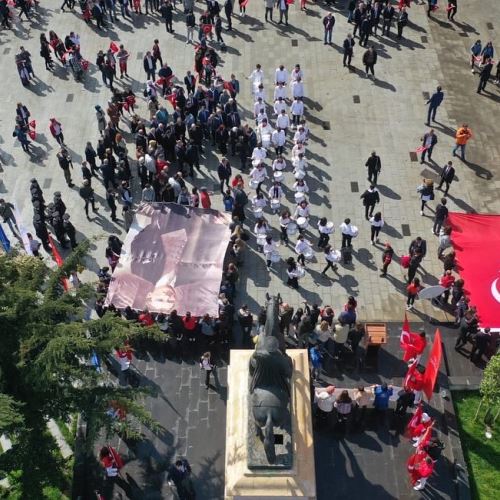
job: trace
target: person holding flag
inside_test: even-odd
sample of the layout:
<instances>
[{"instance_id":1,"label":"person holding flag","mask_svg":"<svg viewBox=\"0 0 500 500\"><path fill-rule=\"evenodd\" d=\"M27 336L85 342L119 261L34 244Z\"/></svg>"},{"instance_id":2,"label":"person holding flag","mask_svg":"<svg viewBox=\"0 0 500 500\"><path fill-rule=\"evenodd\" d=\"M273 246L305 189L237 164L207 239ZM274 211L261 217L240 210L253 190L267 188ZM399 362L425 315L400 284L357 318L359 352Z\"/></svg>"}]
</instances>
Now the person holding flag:
<instances>
[{"instance_id":1,"label":"person holding flag","mask_svg":"<svg viewBox=\"0 0 500 500\"><path fill-rule=\"evenodd\" d=\"M406 312L400 339L400 345L404 352L403 360L407 362L412 359L419 360L427 344L425 331L421 331L420 333L411 332L409 323Z\"/></svg>"},{"instance_id":2,"label":"person holding flag","mask_svg":"<svg viewBox=\"0 0 500 500\"><path fill-rule=\"evenodd\" d=\"M432 473L434 469L434 463L428 454L424 450L419 450L409 458L407 465L407 469L410 475L410 480L414 490L422 490L425 486L428 478Z\"/></svg>"},{"instance_id":3,"label":"person holding flag","mask_svg":"<svg viewBox=\"0 0 500 500\"><path fill-rule=\"evenodd\" d=\"M106 472L106 478L112 480L120 474L120 470L124 465L123 460L116 450L112 447L108 445L101 448L99 455L100 461Z\"/></svg>"},{"instance_id":4,"label":"person holding flag","mask_svg":"<svg viewBox=\"0 0 500 500\"><path fill-rule=\"evenodd\" d=\"M414 360L409 366L408 370L403 382L403 388L411 390L415 394L415 398L414 402L417 404L421 401L422 397L422 392L425 380L425 368L421 365L419 365L417 360Z\"/></svg>"},{"instance_id":5,"label":"person holding flag","mask_svg":"<svg viewBox=\"0 0 500 500\"><path fill-rule=\"evenodd\" d=\"M404 435L413 441L413 446L421 450L428 442L431 436L432 432L433 421L429 415L423 411L422 404L419 404L415 413L408 424Z\"/></svg>"}]
</instances>

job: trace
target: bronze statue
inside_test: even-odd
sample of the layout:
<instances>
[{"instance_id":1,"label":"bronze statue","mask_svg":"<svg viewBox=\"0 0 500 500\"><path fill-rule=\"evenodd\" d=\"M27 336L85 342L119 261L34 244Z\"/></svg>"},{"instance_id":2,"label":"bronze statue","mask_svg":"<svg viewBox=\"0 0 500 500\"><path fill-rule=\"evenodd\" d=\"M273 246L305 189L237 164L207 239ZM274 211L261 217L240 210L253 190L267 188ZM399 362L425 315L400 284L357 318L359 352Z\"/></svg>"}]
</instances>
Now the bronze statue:
<instances>
[{"instance_id":1,"label":"bronze statue","mask_svg":"<svg viewBox=\"0 0 500 500\"><path fill-rule=\"evenodd\" d=\"M292 358L286 356L284 338L279 329L279 296L271 298L267 296L266 324L263 331L259 336L256 349L250 360L250 400L257 434L263 441L265 452L269 464L275 464L276 458L273 426L281 427L290 413L289 405L290 401L290 381L293 370Z\"/></svg>"}]
</instances>

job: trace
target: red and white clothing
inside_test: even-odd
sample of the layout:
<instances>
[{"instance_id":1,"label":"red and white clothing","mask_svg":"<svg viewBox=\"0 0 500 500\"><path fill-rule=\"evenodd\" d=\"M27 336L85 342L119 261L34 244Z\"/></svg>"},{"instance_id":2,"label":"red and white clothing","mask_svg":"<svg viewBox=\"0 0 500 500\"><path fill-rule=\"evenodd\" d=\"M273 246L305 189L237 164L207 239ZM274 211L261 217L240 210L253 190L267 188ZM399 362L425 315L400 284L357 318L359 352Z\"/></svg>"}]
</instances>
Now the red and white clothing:
<instances>
[{"instance_id":1,"label":"red and white clothing","mask_svg":"<svg viewBox=\"0 0 500 500\"><path fill-rule=\"evenodd\" d=\"M415 490L420 490L424 488L427 480L431 475L434 469L434 464L427 453L424 451L419 451L410 457L407 463L407 469L410 475L410 480Z\"/></svg>"},{"instance_id":2,"label":"red and white clothing","mask_svg":"<svg viewBox=\"0 0 500 500\"><path fill-rule=\"evenodd\" d=\"M121 371L125 371L129 369L132 359L132 350L128 348L121 348L116 350L116 355L121 368Z\"/></svg>"}]
</instances>

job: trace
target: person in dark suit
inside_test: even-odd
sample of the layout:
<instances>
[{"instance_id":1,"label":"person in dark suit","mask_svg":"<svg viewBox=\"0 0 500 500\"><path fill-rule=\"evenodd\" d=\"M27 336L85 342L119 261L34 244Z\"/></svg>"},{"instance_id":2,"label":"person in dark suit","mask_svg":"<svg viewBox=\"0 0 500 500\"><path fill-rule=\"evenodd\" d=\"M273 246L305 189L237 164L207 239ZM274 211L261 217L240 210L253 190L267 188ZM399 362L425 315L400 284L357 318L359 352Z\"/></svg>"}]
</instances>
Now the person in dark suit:
<instances>
[{"instance_id":1,"label":"person in dark suit","mask_svg":"<svg viewBox=\"0 0 500 500\"><path fill-rule=\"evenodd\" d=\"M372 184L369 189L365 190L365 192L359 198L363 200L363 204L365 208L365 219L368 220L373 214L374 209L376 204L380 202L380 198L379 193L374 184Z\"/></svg>"},{"instance_id":2,"label":"person in dark suit","mask_svg":"<svg viewBox=\"0 0 500 500\"><path fill-rule=\"evenodd\" d=\"M194 93L194 92L196 88L196 77L188 70L186 75L184 78L184 84L185 84L188 95Z\"/></svg>"},{"instance_id":3,"label":"person in dark suit","mask_svg":"<svg viewBox=\"0 0 500 500\"><path fill-rule=\"evenodd\" d=\"M422 146L426 148L426 149L422 151L420 163L424 163L426 152L429 162L431 158L434 146L437 144L438 140L433 128L422 137Z\"/></svg>"},{"instance_id":4,"label":"person in dark suit","mask_svg":"<svg viewBox=\"0 0 500 500\"><path fill-rule=\"evenodd\" d=\"M145 71L147 75L147 80L153 80L155 79L156 67L156 61L152 55L150 51L148 51L144 57L143 60L143 66Z\"/></svg>"},{"instance_id":5,"label":"person in dark suit","mask_svg":"<svg viewBox=\"0 0 500 500\"><path fill-rule=\"evenodd\" d=\"M354 38L353 38L352 34L349 33L343 43L343 48L344 52L343 59L343 65L344 67L348 66L350 68L353 55L353 48L355 44Z\"/></svg>"},{"instance_id":6,"label":"person in dark suit","mask_svg":"<svg viewBox=\"0 0 500 500\"><path fill-rule=\"evenodd\" d=\"M444 98L444 94L442 91L442 87L438 86L435 93L429 99L426 104L429 105L427 121L427 125L430 125L431 117L433 122L435 120L437 109L441 104Z\"/></svg>"},{"instance_id":7,"label":"person in dark suit","mask_svg":"<svg viewBox=\"0 0 500 500\"><path fill-rule=\"evenodd\" d=\"M378 176L381 170L381 160L379 156L378 156L374 150L364 165L368 168L368 179L372 184L376 185Z\"/></svg>"},{"instance_id":8,"label":"person in dark suit","mask_svg":"<svg viewBox=\"0 0 500 500\"><path fill-rule=\"evenodd\" d=\"M486 65L481 69L478 87L477 89L477 93L481 93L481 91L485 90L486 85L490 78L493 66L493 63L490 57L487 61Z\"/></svg>"},{"instance_id":9,"label":"person in dark suit","mask_svg":"<svg viewBox=\"0 0 500 500\"><path fill-rule=\"evenodd\" d=\"M426 245L426 240L423 239L419 236L411 242L408 252L411 257L418 251L422 256L422 258L425 257L427 248Z\"/></svg>"},{"instance_id":10,"label":"person in dark suit","mask_svg":"<svg viewBox=\"0 0 500 500\"><path fill-rule=\"evenodd\" d=\"M443 169L440 177L441 179L437 189L441 189L443 184L443 183L447 186L446 187L444 191L445 196L447 195L451 184L454 179L455 174L455 170L453 166L451 161L449 161L445 167Z\"/></svg>"}]
</instances>

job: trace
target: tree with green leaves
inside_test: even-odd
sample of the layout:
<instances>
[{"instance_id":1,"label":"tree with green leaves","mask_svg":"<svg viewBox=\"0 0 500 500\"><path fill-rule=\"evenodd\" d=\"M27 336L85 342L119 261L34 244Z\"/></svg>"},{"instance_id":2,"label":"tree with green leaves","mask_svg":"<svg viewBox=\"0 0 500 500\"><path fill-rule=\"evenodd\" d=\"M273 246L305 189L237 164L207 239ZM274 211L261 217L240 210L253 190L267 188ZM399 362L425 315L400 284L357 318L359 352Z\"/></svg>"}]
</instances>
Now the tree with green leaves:
<instances>
[{"instance_id":1,"label":"tree with green leaves","mask_svg":"<svg viewBox=\"0 0 500 500\"><path fill-rule=\"evenodd\" d=\"M54 440L47 430L47 419L68 421L71 416L81 415L86 423L85 453L91 454L96 438L118 432L125 437L136 437L141 424L158 431L159 426L141 404L145 393L145 389L119 386L106 370L98 370L90 361L93 356L102 359L108 358L115 348L147 337L154 340L161 339L161 333L156 326L146 328L134 322L129 322L109 312L99 319L85 319L95 294L92 286L83 285L77 289L65 291L63 281L84 262L89 243L84 241L68 257L61 268L51 268L38 258L13 253L0 256L0 432L8 434L13 443L12 449L0 455L0 470L13 486L7 498L38 499L66 498L69 494L71 471L60 455ZM116 420L108 411L112 405L119 406L125 418Z\"/></svg>"},{"instance_id":2,"label":"tree with green leaves","mask_svg":"<svg viewBox=\"0 0 500 500\"><path fill-rule=\"evenodd\" d=\"M492 412L496 411L495 419L497 418L500 405L500 354L497 354L492 357L485 368L480 386L480 393L482 397L481 401L476 412L475 419L477 419L482 405L486 406L486 413L484 417L485 423L490 423Z\"/></svg>"}]
</instances>

